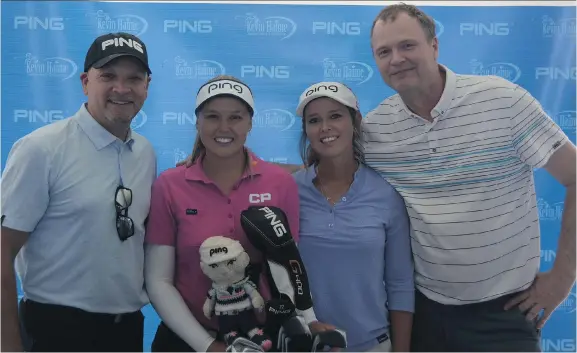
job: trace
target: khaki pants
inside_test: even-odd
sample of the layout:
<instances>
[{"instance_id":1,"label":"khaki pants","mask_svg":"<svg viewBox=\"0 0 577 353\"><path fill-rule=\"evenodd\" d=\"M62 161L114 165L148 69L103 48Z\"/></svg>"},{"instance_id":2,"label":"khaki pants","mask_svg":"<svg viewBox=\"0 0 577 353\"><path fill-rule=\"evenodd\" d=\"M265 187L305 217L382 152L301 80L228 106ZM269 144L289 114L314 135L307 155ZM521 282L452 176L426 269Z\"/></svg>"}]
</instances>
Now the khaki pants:
<instances>
[{"instance_id":1,"label":"khaki pants","mask_svg":"<svg viewBox=\"0 0 577 353\"><path fill-rule=\"evenodd\" d=\"M389 339L385 340L387 341L383 341L383 342L368 350L366 351L369 352L391 352L392 348L391 340Z\"/></svg>"}]
</instances>

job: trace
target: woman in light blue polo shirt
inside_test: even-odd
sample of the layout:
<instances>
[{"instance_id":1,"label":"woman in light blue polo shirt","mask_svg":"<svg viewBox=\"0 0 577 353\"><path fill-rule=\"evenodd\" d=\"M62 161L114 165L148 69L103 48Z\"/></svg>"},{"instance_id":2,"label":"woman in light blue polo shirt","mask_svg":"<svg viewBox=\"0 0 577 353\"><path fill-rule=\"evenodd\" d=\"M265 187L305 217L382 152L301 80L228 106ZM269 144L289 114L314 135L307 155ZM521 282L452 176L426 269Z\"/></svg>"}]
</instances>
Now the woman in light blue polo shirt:
<instances>
[{"instance_id":1,"label":"woman in light blue polo shirt","mask_svg":"<svg viewBox=\"0 0 577 353\"><path fill-rule=\"evenodd\" d=\"M338 82L320 82L306 89L300 97L297 114L303 118L301 148L305 168L295 173L300 199L300 234L299 249L308 273L315 311L319 320L346 330L349 351L409 351L414 301L413 265L410 244L410 225L404 202L399 194L383 178L364 164L360 130L361 118L356 97L348 87Z\"/></svg>"}]
</instances>

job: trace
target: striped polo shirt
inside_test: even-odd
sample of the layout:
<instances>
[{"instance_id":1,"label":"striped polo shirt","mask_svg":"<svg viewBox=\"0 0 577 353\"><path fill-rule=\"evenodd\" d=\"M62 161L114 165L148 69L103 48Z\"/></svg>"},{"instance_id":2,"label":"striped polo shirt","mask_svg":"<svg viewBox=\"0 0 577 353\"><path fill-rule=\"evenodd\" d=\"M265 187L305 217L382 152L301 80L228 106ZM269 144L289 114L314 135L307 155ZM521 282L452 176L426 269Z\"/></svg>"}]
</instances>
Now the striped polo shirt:
<instances>
[{"instance_id":1,"label":"striped polo shirt","mask_svg":"<svg viewBox=\"0 0 577 353\"><path fill-rule=\"evenodd\" d=\"M533 169L543 167L553 152L568 141L567 137L544 111L538 102L525 89L502 78L494 76L458 75L443 66L439 67L446 72L446 83L441 99L431 112L434 121L430 122L411 112L397 94L386 99L363 120L363 128L367 163L391 183L404 198L412 226L411 240L415 264L415 283L418 289L429 298L440 303L458 305L490 300L506 294L522 290L530 285L539 269L540 259L540 235L534 183Z\"/></svg>"}]
</instances>

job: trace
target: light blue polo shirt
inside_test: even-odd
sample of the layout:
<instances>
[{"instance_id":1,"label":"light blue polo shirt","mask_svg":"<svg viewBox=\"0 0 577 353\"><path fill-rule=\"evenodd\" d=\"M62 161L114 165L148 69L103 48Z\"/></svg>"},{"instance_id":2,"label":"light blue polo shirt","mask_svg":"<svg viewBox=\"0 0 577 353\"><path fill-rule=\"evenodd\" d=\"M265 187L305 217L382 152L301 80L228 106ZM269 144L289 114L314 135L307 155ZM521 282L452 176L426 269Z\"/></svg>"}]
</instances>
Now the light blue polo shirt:
<instances>
[{"instance_id":1,"label":"light blue polo shirt","mask_svg":"<svg viewBox=\"0 0 577 353\"><path fill-rule=\"evenodd\" d=\"M132 131L125 143L110 133L94 120L83 104L74 116L38 129L18 140L10 152L2 177L2 213L5 217L3 226L30 233L29 239L18 255L16 268L21 280L25 298L44 303L72 306L86 311L115 314L136 311L148 303L144 285L143 265L144 257L143 243L145 229L144 224L149 212L151 186L156 177L156 157L152 146L146 138ZM135 235L122 243L118 237L116 227L115 192L122 179L122 185L132 190L132 204L128 210L128 216L134 220Z\"/></svg>"},{"instance_id":2,"label":"light blue polo shirt","mask_svg":"<svg viewBox=\"0 0 577 353\"><path fill-rule=\"evenodd\" d=\"M303 169L293 175L299 187L300 207L300 228L299 250L308 274L315 312L319 321L332 324L346 331L349 351L365 351L379 344L378 338L390 332L389 310L414 312L414 271L410 243L410 223L403 200L388 182L367 166L361 165L356 172L351 188L333 207L312 183L316 175L314 168Z\"/></svg>"}]
</instances>

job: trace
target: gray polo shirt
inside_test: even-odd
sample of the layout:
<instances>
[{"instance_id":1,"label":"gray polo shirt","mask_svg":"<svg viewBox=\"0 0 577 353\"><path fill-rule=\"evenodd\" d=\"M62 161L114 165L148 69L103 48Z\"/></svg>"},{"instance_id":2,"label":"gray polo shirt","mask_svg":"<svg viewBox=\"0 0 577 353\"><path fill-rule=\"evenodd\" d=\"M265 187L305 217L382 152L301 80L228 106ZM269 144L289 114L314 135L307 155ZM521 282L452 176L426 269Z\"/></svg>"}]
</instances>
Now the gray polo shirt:
<instances>
[{"instance_id":1,"label":"gray polo shirt","mask_svg":"<svg viewBox=\"0 0 577 353\"><path fill-rule=\"evenodd\" d=\"M93 119L83 104L74 116L40 128L18 140L10 152L2 178L2 213L5 217L3 226L30 233L29 239L18 255L17 266L25 297L38 302L71 306L92 312L117 313L136 311L148 303L143 277L143 256L144 222L148 215L152 182L156 177L156 157L152 145L142 136L132 131L126 142L117 139ZM133 198L127 214L135 223L135 235L124 242L120 241L116 229L115 192L122 179L122 185L132 190Z\"/></svg>"},{"instance_id":2,"label":"gray polo shirt","mask_svg":"<svg viewBox=\"0 0 577 353\"><path fill-rule=\"evenodd\" d=\"M392 184L405 200L412 227L412 247L416 273L415 282L418 289L431 299L444 304L463 304L486 301L505 294L522 290L530 285L539 269L540 259L540 236L533 170L544 166L554 151L570 140L543 110L539 103L525 89L500 77L492 76L458 75L443 66L446 72L446 82L441 99L431 112L434 119L432 123L411 112L398 94L386 99L364 119L363 126L367 162Z\"/></svg>"}]
</instances>

